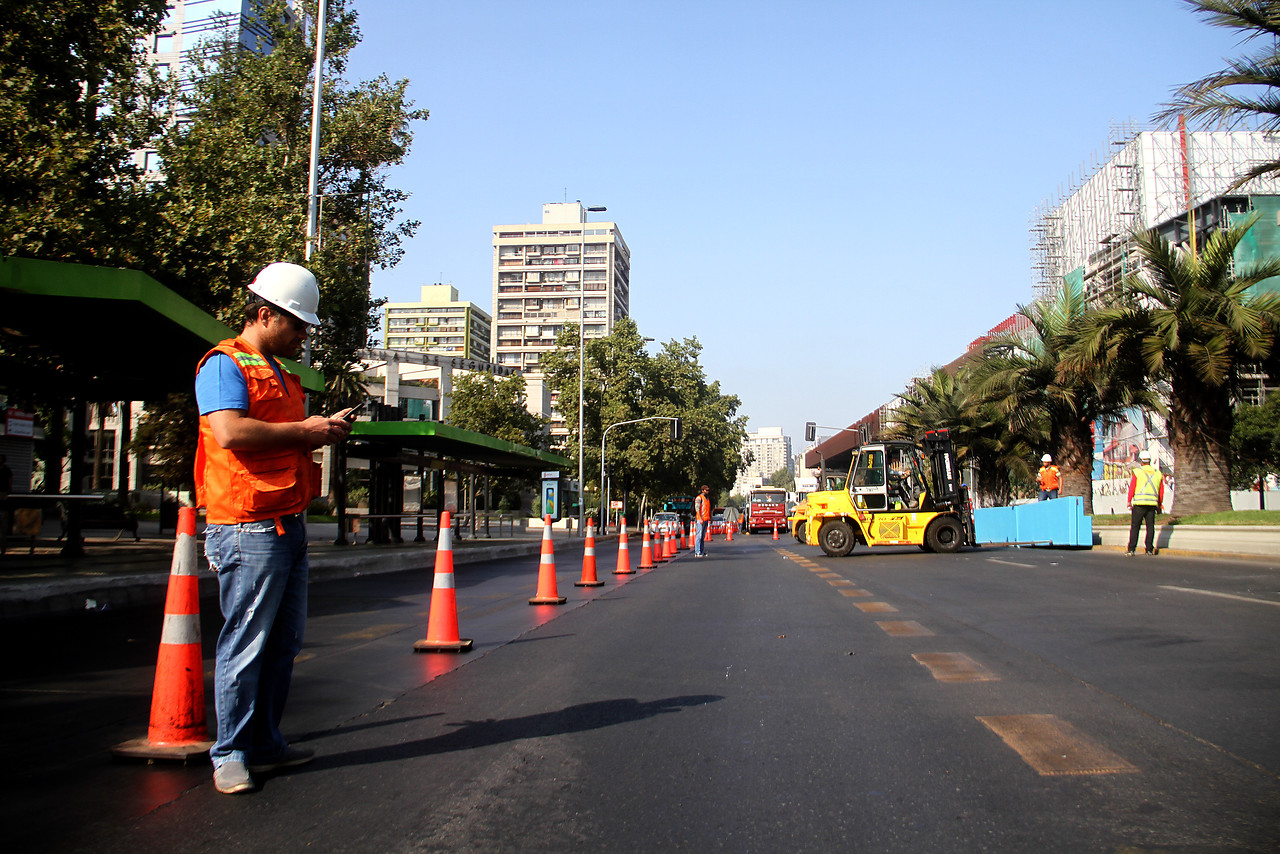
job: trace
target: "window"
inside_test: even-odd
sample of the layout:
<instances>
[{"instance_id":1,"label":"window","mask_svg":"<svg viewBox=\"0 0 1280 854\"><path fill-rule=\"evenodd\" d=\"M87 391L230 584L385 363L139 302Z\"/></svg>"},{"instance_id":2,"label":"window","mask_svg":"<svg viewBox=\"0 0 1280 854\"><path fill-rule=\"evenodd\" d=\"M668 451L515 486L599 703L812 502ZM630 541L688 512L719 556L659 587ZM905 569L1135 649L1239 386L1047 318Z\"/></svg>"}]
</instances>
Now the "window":
<instances>
[{"instance_id":1,"label":"window","mask_svg":"<svg viewBox=\"0 0 1280 854\"><path fill-rule=\"evenodd\" d=\"M175 48L175 34L170 33L155 34L154 41L154 52L158 54L161 53L172 53Z\"/></svg>"}]
</instances>

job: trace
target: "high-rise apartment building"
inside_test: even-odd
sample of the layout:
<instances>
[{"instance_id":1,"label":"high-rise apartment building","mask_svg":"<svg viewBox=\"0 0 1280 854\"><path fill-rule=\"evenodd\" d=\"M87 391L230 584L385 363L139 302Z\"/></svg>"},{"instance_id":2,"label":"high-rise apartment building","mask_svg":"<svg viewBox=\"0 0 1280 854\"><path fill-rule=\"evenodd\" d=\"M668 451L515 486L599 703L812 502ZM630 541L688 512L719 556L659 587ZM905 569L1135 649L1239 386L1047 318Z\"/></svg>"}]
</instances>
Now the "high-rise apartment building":
<instances>
[{"instance_id":1,"label":"high-rise apartment building","mask_svg":"<svg viewBox=\"0 0 1280 854\"><path fill-rule=\"evenodd\" d=\"M197 51L204 46L228 36L233 37L242 50L268 54L274 47L270 32L262 23L253 0L169 0L167 13L159 32L150 37L144 45L148 61L158 69L163 77L175 76L183 87L191 85L191 62ZM136 160L147 172L157 173L162 168L155 151L147 149L135 153ZM302 25L307 21L300 0L290 0L285 12L291 22Z\"/></svg>"},{"instance_id":2,"label":"high-rise apartment building","mask_svg":"<svg viewBox=\"0 0 1280 854\"><path fill-rule=\"evenodd\" d=\"M580 202L543 204L541 223L493 226L493 311L492 362L520 370L525 376L530 411L553 417L552 434L564 433L564 421L555 414L556 404L547 390L539 364L540 356L554 347L556 337L566 324L582 324L586 338L608 336L617 320L629 316L630 251L615 222L587 222L587 209Z\"/></svg>"},{"instance_id":3,"label":"high-rise apartment building","mask_svg":"<svg viewBox=\"0 0 1280 854\"><path fill-rule=\"evenodd\" d=\"M491 316L472 302L459 300L457 289L451 285L437 283L420 287L420 300L416 302L389 302L384 306L383 327L385 348L454 355L486 362L490 362Z\"/></svg>"},{"instance_id":4,"label":"high-rise apartment building","mask_svg":"<svg viewBox=\"0 0 1280 854\"><path fill-rule=\"evenodd\" d=\"M781 427L765 427L753 433L748 433L744 446L744 456L750 453L752 460L745 471L740 474L734 488L734 493L742 493L749 489L768 484L769 478L778 471L785 468L795 473L790 437L785 435Z\"/></svg>"}]
</instances>

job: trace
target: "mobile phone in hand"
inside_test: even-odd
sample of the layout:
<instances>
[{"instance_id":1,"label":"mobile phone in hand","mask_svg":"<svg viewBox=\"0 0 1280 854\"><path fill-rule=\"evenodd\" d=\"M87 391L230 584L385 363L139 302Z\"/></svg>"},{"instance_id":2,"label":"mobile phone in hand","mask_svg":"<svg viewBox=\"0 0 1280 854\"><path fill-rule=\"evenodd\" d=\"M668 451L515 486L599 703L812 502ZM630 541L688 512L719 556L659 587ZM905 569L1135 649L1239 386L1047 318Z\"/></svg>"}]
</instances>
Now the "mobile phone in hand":
<instances>
[{"instance_id":1,"label":"mobile phone in hand","mask_svg":"<svg viewBox=\"0 0 1280 854\"><path fill-rule=\"evenodd\" d=\"M349 423L354 422L358 415L362 413L368 406L368 401L364 402L352 407L342 418Z\"/></svg>"}]
</instances>

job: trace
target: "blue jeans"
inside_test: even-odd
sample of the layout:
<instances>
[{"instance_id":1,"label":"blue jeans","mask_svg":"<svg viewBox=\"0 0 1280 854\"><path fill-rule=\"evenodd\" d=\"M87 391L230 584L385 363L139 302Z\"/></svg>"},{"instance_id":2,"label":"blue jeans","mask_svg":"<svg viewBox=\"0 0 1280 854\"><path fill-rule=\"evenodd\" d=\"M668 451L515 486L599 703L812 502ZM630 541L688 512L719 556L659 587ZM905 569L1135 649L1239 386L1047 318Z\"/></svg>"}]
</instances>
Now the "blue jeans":
<instances>
[{"instance_id":1,"label":"blue jeans","mask_svg":"<svg viewBox=\"0 0 1280 854\"><path fill-rule=\"evenodd\" d=\"M1047 490L1043 489L1039 490L1038 499L1040 501L1056 499L1059 497L1059 490L1055 488L1056 489Z\"/></svg>"},{"instance_id":2,"label":"blue jeans","mask_svg":"<svg viewBox=\"0 0 1280 854\"><path fill-rule=\"evenodd\" d=\"M705 555L705 539L710 522L700 520L696 522L696 535L694 549L695 555Z\"/></svg>"},{"instance_id":3,"label":"blue jeans","mask_svg":"<svg viewBox=\"0 0 1280 854\"><path fill-rule=\"evenodd\" d=\"M308 565L305 524L301 514L282 518L283 535L278 535L274 520L230 525L208 524L206 532L206 554L219 579L221 611L225 621L216 644L214 694L217 723L217 737L209 755L215 768L234 759L248 764L270 762L288 746L279 728L290 687L294 659L301 650L307 609Z\"/></svg>"}]
</instances>

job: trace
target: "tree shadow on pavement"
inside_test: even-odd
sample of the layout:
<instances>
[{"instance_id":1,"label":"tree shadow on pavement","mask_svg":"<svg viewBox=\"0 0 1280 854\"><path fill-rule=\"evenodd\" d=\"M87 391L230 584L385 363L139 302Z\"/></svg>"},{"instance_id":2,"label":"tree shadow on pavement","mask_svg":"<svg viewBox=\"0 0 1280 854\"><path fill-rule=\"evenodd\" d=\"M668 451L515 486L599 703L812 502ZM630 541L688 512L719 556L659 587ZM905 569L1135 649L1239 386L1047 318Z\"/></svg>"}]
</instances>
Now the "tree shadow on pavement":
<instances>
[{"instance_id":1,"label":"tree shadow on pavement","mask_svg":"<svg viewBox=\"0 0 1280 854\"><path fill-rule=\"evenodd\" d=\"M495 745L508 742L581 732L638 721L725 699L720 695L685 695L644 702L631 698L591 702L570 706L559 710L506 719L490 719L449 724L458 727L455 731L423 739L321 756L316 768L369 764L407 759Z\"/></svg>"}]
</instances>

